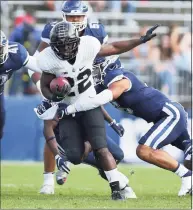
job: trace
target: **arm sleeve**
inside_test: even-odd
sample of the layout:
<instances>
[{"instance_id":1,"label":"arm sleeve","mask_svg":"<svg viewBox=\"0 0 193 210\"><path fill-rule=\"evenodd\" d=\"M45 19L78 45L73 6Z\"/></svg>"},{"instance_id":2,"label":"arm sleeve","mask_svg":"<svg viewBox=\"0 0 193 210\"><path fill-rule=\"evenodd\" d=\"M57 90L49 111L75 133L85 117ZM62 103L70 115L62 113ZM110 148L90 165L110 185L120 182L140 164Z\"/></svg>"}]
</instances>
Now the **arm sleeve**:
<instances>
[{"instance_id":1,"label":"arm sleeve","mask_svg":"<svg viewBox=\"0 0 193 210\"><path fill-rule=\"evenodd\" d=\"M28 68L28 73L30 77L31 78L34 73L35 72L31 70L29 69ZM39 56L39 51L37 49L35 53L33 56L37 58L38 54Z\"/></svg>"},{"instance_id":2,"label":"arm sleeve","mask_svg":"<svg viewBox=\"0 0 193 210\"><path fill-rule=\"evenodd\" d=\"M93 97L89 97L83 100L82 99L77 101L73 104L68 106L66 110L67 114L73 114L77 112L85 111L93 109L103 105L113 100L113 96L112 91L111 91L107 89L98 94Z\"/></svg>"},{"instance_id":3,"label":"arm sleeve","mask_svg":"<svg viewBox=\"0 0 193 210\"><path fill-rule=\"evenodd\" d=\"M37 64L37 60L36 57L30 56L29 57L29 58L27 62L24 66L25 66L31 70L35 72L37 72L41 73L42 72L40 68L39 68Z\"/></svg>"}]
</instances>

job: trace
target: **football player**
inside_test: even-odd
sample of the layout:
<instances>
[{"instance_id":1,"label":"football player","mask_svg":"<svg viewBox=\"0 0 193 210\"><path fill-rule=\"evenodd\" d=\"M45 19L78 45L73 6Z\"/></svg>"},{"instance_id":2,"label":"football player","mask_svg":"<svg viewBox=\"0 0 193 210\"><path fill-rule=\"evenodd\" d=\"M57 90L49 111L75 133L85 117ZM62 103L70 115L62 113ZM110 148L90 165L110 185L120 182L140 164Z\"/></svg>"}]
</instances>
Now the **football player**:
<instances>
[{"instance_id":1,"label":"football player","mask_svg":"<svg viewBox=\"0 0 193 210\"><path fill-rule=\"evenodd\" d=\"M3 130L5 122L5 118L4 99L4 86L6 82L10 79L13 73L14 72L18 70L23 66L25 66L36 72L41 72L37 66L36 63L36 59L29 55L25 47L20 44L16 42L9 42L6 37L3 31L0 31L0 139L2 139L3 135Z\"/></svg>"},{"instance_id":2,"label":"football player","mask_svg":"<svg viewBox=\"0 0 193 210\"><path fill-rule=\"evenodd\" d=\"M99 87L97 95L83 98L68 106L63 104L58 112L64 117L79 112L90 110L107 103L112 102L117 107L135 116L143 119L154 124L144 136L140 140L136 152L139 158L147 162L155 165L161 168L171 171L181 178L181 187L178 193L178 196L184 196L192 192L192 186L191 181L192 171L185 167L164 151L160 149L169 144L173 145L184 152L185 160L191 160L192 152L192 142L188 133L187 126L187 114L181 104L172 101L159 91L153 88L148 86L139 80L133 73L126 71L122 68L112 70L106 69L103 73L104 80ZM108 50L109 54L114 53L113 47L109 47ZM103 45L99 54L103 51Z\"/></svg>"},{"instance_id":3,"label":"football player","mask_svg":"<svg viewBox=\"0 0 193 210\"><path fill-rule=\"evenodd\" d=\"M39 67L43 72L41 78L41 91L46 99L56 102L61 101L61 97L58 97L56 94L52 93L49 87L50 83L55 77L64 76L70 80L71 88L64 100L66 104L73 104L86 98L91 98L96 95L92 74L94 60L97 55L102 56L106 56L120 54L130 50L139 45L148 41L157 35L153 31L159 26L157 25L148 30L145 35L137 39L127 40L104 45L101 46L99 40L91 36L84 36L80 37L76 28L69 22L62 21L56 24L51 31L50 38L50 47L47 48L39 54L38 59ZM112 200L119 200L124 198L121 194L121 189L126 186L124 181L124 177L117 171L116 164L110 152L108 151L105 138L103 118L102 113L100 108L96 108L85 112L83 112L77 116L68 115L59 122L60 136L60 141L56 142L55 137L50 137L47 141L55 157L58 169L70 172L63 158L60 154L57 145L57 142L62 149L66 152L68 158L73 164L80 164L82 156L84 150L83 139L87 139L90 143L94 152L96 160L98 161L105 173L110 184L112 192ZM54 110L57 110L57 106L52 106L50 114L52 115L51 120L54 116ZM103 101L107 99L108 95L104 95ZM74 158L74 154L76 151L76 161Z\"/></svg>"},{"instance_id":4,"label":"football player","mask_svg":"<svg viewBox=\"0 0 193 210\"><path fill-rule=\"evenodd\" d=\"M79 32L79 36L89 35L95 37L99 40L101 44L105 44L108 40L108 36L105 30L103 25L98 23L88 23L88 8L83 2L78 0L72 1L65 1L62 7L63 19L73 24ZM55 162L54 157L51 152L47 144L45 144L44 151L44 182L41 188L40 193L45 194L54 194L54 178ZM37 56L40 52L49 46L50 42L50 32L56 22L46 24L42 32L42 40L37 51L35 55ZM107 141L108 147L113 156L118 164L123 158L123 153L119 146L107 135ZM111 62L105 58L97 56L95 60L95 65L102 64L109 68L114 68L122 66L121 65L117 55L111 58ZM120 124L119 124L106 113L104 118L108 121L110 126L122 137L124 130ZM45 136L52 136L50 133L55 126L55 122L51 121L44 121L44 132ZM29 74L34 82L40 91L40 78L41 74L35 73L29 70ZM63 184L66 178L67 174L61 171L56 171L56 179L58 184ZM92 152L85 160L85 163L90 164L93 166L97 165L95 158ZM39 111L49 108L51 104L48 100L44 100L42 105L43 106L39 107ZM102 177L105 177L105 175L101 169L99 171ZM59 137L56 131L59 129L55 128L55 136ZM69 168L70 163L67 163ZM103 108L103 114L105 111ZM135 197L133 195L129 197Z\"/></svg>"}]
</instances>

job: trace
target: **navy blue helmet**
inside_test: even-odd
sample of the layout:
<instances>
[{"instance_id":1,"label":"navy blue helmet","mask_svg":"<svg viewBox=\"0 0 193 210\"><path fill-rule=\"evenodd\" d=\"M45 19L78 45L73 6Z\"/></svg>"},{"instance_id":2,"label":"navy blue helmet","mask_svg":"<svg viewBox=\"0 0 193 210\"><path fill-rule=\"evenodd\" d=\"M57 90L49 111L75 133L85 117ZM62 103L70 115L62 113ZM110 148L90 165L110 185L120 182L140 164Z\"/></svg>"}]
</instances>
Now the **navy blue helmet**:
<instances>
[{"instance_id":1,"label":"navy blue helmet","mask_svg":"<svg viewBox=\"0 0 193 210\"><path fill-rule=\"evenodd\" d=\"M83 21L81 22L71 22L76 28L79 32L83 30L87 27L87 22L88 6L83 2L79 0L68 0L64 2L62 6L63 20L66 21L66 16L85 16Z\"/></svg>"},{"instance_id":2,"label":"navy blue helmet","mask_svg":"<svg viewBox=\"0 0 193 210\"><path fill-rule=\"evenodd\" d=\"M0 65L5 63L8 57L8 41L3 31L0 31Z\"/></svg>"}]
</instances>

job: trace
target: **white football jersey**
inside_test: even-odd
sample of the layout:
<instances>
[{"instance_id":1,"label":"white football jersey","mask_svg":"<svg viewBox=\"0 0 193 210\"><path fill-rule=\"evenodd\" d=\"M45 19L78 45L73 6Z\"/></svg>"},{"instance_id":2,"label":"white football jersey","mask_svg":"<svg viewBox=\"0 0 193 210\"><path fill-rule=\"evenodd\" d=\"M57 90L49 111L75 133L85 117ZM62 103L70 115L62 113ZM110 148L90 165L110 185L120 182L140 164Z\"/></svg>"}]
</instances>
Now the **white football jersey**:
<instances>
[{"instance_id":1,"label":"white football jersey","mask_svg":"<svg viewBox=\"0 0 193 210\"><path fill-rule=\"evenodd\" d=\"M64 60L60 60L55 54L53 50L49 47L45 49L39 54L37 59L39 67L42 71L56 75L56 77L62 76L67 78L70 82L72 88L70 94L64 100L65 103L70 104L74 103L76 100L95 95L96 93L94 86L94 83L92 75L93 67L93 63L96 56L101 49L101 45L99 41L95 38L91 36L84 36L80 38L80 43L77 54L75 63L72 65Z\"/></svg>"}]
</instances>

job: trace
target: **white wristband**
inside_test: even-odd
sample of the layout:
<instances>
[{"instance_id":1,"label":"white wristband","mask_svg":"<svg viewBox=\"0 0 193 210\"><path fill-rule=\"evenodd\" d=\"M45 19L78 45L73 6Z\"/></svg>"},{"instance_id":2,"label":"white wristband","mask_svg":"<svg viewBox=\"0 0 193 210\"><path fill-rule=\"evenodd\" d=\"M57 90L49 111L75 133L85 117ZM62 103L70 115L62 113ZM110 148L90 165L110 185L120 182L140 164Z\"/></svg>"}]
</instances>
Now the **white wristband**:
<instances>
[{"instance_id":1,"label":"white wristband","mask_svg":"<svg viewBox=\"0 0 193 210\"><path fill-rule=\"evenodd\" d=\"M55 161L56 160L61 157L57 154L55 157Z\"/></svg>"},{"instance_id":2,"label":"white wristband","mask_svg":"<svg viewBox=\"0 0 193 210\"><path fill-rule=\"evenodd\" d=\"M116 124L116 120L114 118L113 121L107 125L112 126L114 124Z\"/></svg>"}]
</instances>

